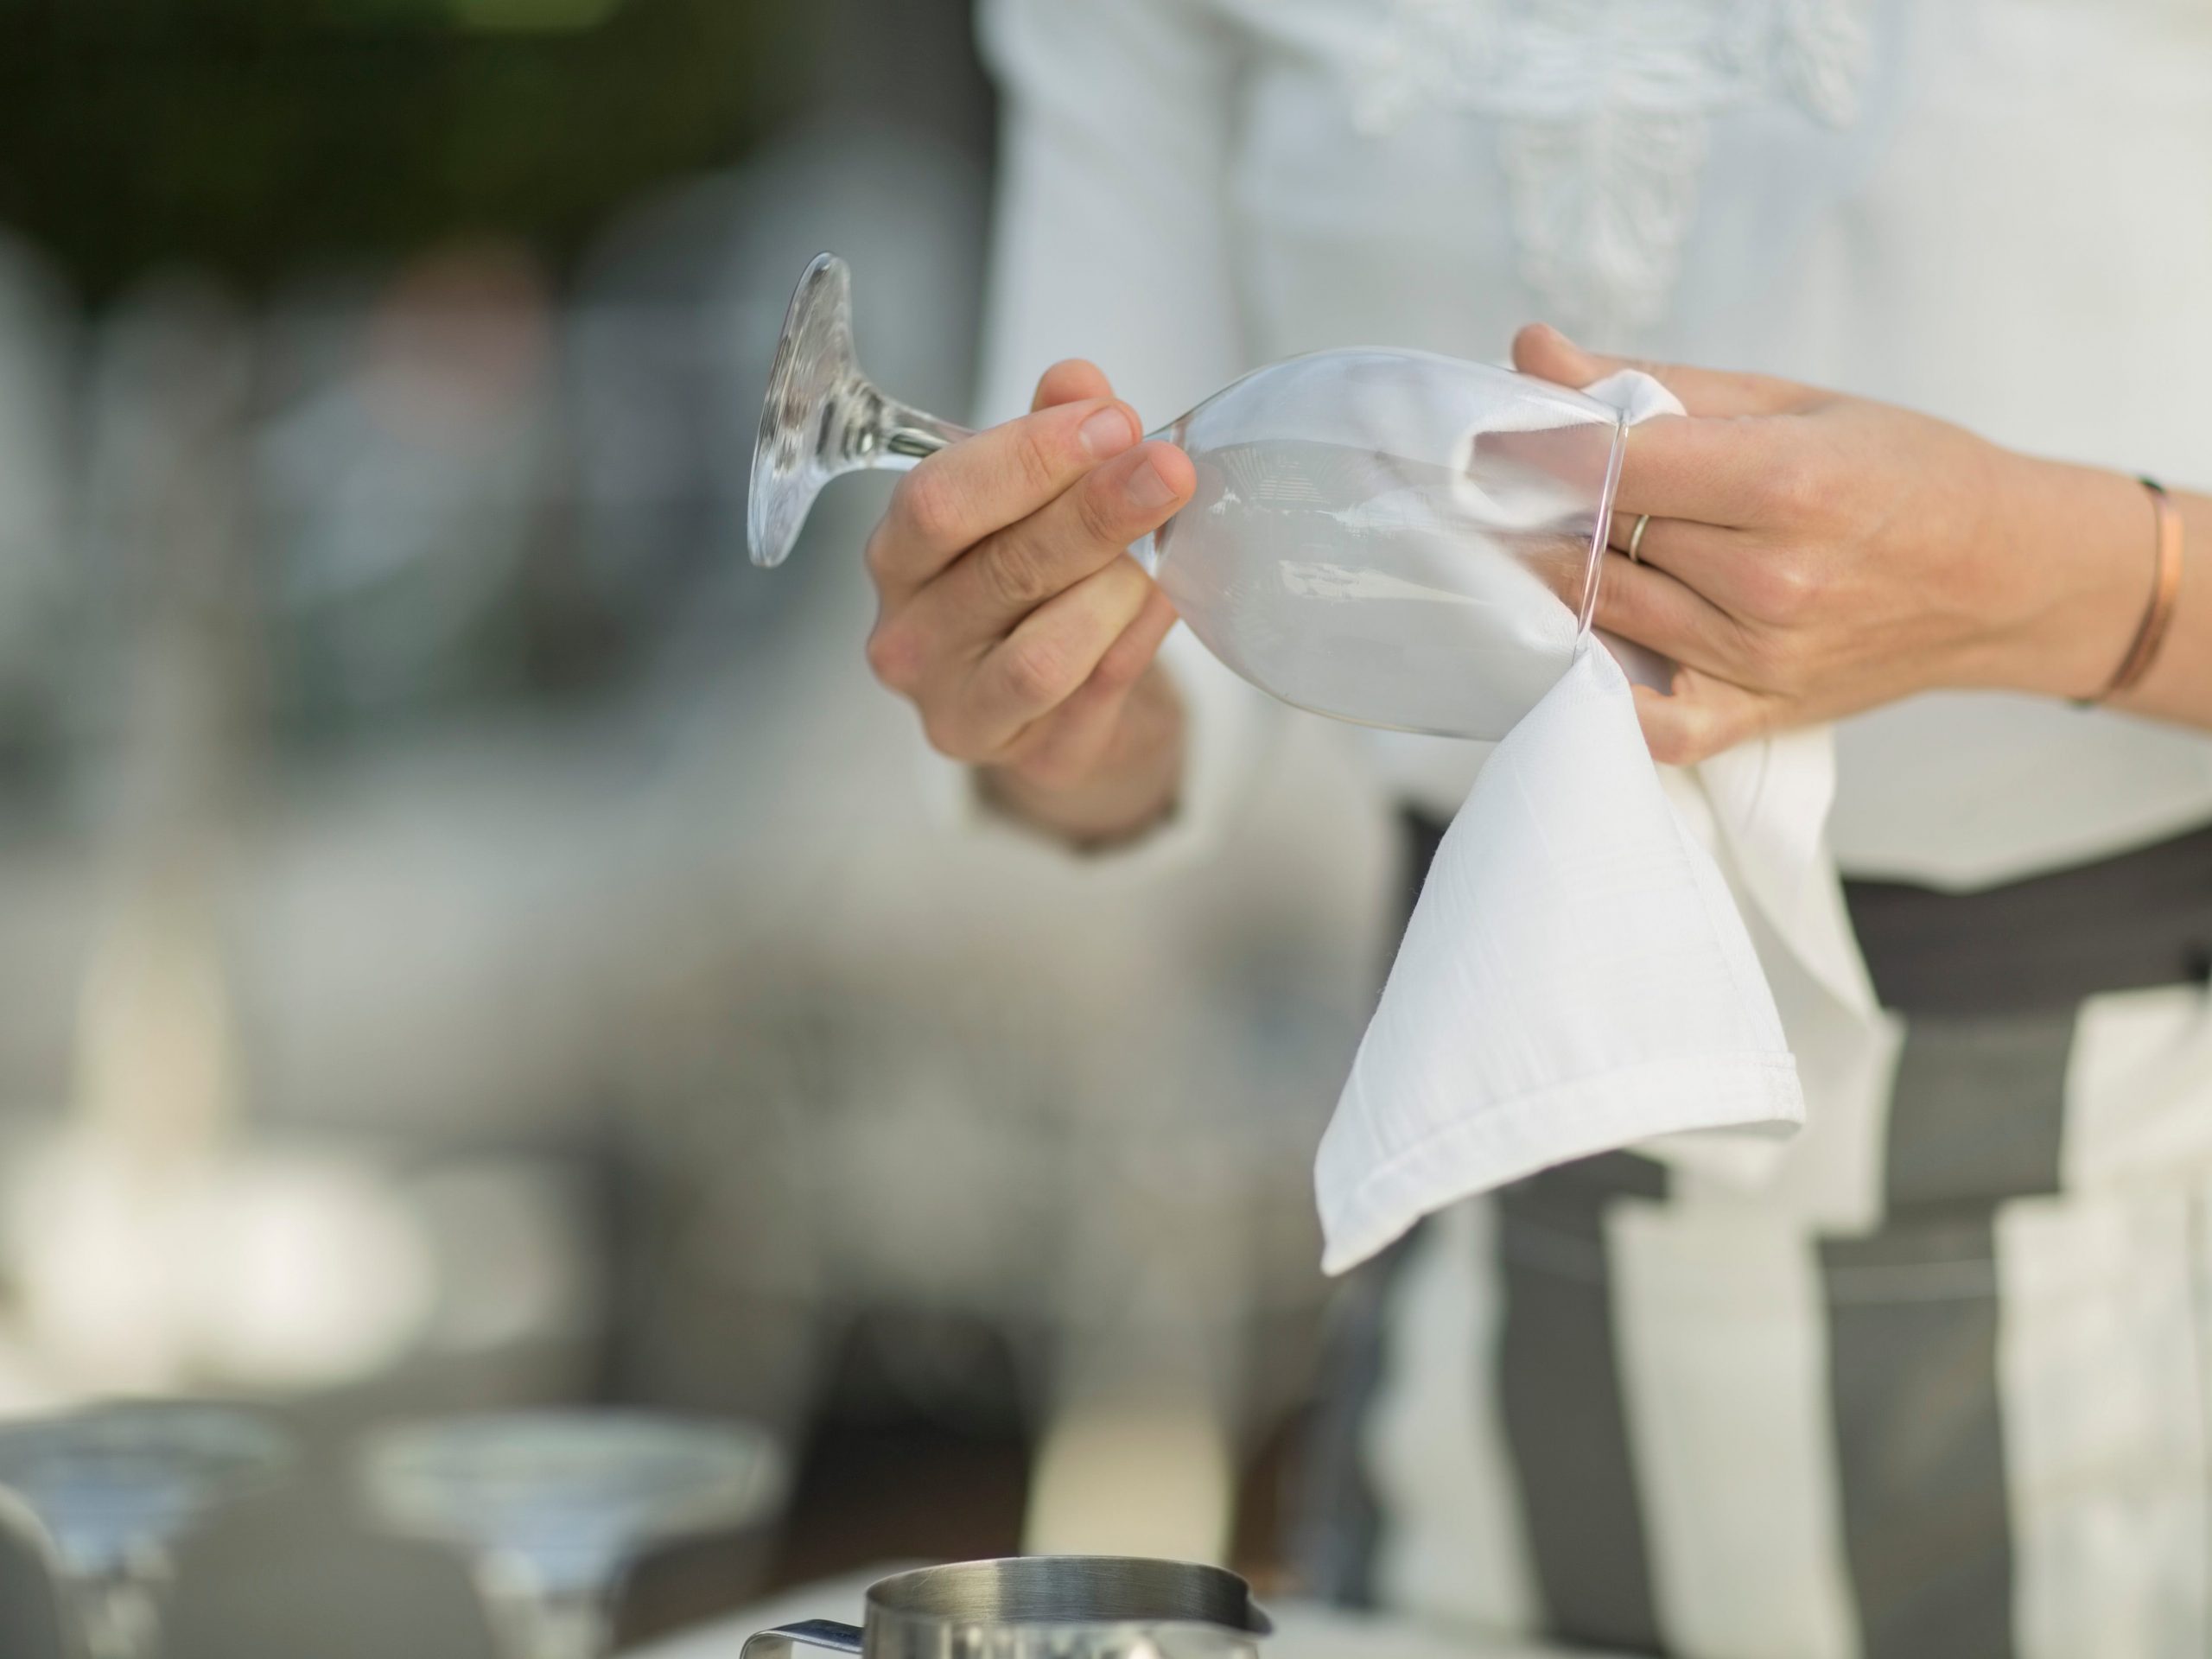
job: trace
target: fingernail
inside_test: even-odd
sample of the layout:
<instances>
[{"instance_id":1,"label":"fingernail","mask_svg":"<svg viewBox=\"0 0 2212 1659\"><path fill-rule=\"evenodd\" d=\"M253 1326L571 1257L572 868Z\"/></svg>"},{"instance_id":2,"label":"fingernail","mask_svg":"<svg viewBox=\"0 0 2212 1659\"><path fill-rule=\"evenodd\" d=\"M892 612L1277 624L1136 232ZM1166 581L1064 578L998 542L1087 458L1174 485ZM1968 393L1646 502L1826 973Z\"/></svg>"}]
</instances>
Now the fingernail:
<instances>
[{"instance_id":1,"label":"fingernail","mask_svg":"<svg viewBox=\"0 0 2212 1659\"><path fill-rule=\"evenodd\" d=\"M1124 486L1126 496L1133 505L1145 511L1155 510L1173 499L1176 493L1174 486L1161 473L1154 461L1148 456L1132 471Z\"/></svg>"},{"instance_id":2,"label":"fingernail","mask_svg":"<svg viewBox=\"0 0 2212 1659\"><path fill-rule=\"evenodd\" d=\"M1079 428L1079 438L1084 450L1092 459L1101 459L1124 451L1137 436L1131 418L1119 407L1108 404L1086 419Z\"/></svg>"}]
</instances>

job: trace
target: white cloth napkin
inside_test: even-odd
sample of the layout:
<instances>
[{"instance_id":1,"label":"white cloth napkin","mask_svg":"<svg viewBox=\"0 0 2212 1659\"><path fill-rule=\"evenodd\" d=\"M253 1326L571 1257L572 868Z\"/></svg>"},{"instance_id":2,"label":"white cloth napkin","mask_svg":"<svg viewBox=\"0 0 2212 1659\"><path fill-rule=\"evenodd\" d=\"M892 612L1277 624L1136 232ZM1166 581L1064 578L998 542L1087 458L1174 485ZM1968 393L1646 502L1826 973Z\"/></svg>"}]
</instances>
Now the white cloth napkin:
<instances>
[{"instance_id":1,"label":"white cloth napkin","mask_svg":"<svg viewBox=\"0 0 2212 1659\"><path fill-rule=\"evenodd\" d=\"M1642 741L1627 676L1605 647L1588 640L1564 677L1493 751L1441 843L1319 1152L1315 1176L1328 1273L1344 1272L1387 1246L1422 1217L1460 1199L1570 1160L1659 1139L1666 1153L1748 1182L1769 1168L1806 1109L1790 1046L1737 898L1758 906L1771 949L1792 955L1829 1014L1856 1022L1872 1017L1872 1001L1823 837L1834 785L1833 744L1825 728L1768 740L1663 779ZM1587 389L1640 420L1681 410L1649 377L1626 372Z\"/></svg>"}]
</instances>

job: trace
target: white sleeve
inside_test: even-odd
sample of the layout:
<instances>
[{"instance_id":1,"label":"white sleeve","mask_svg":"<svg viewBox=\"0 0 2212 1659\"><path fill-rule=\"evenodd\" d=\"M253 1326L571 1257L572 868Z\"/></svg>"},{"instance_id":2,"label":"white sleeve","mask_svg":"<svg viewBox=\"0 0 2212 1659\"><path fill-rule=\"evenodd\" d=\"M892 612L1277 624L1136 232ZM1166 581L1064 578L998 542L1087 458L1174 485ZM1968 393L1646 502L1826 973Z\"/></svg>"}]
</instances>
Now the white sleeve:
<instances>
[{"instance_id":1,"label":"white sleeve","mask_svg":"<svg viewBox=\"0 0 2212 1659\"><path fill-rule=\"evenodd\" d=\"M1074 355L1095 359L1148 424L1161 424L1249 368L1236 288L1227 199L1238 63L1236 35L1205 0L982 0L978 22L982 48L1002 92L1001 153L977 413L992 423L1027 411L1037 378L1053 362ZM1176 810L1159 830L1117 853L1152 860L1186 855L1215 841L1279 728L1279 706L1236 677L1179 625L1161 658L1183 696L1189 721L1185 776ZM950 809L982 823L968 769L944 763L937 794Z\"/></svg>"}]
</instances>

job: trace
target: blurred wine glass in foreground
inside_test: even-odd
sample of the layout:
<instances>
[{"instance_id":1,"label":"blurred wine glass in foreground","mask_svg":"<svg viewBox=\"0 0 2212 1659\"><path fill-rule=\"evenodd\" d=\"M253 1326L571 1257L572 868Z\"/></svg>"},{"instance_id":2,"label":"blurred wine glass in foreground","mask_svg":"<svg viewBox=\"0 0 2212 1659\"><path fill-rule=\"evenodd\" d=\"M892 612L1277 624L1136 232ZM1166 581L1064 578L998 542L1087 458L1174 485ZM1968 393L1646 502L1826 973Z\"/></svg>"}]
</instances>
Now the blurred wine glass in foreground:
<instances>
[{"instance_id":1,"label":"blurred wine glass in foreground","mask_svg":"<svg viewBox=\"0 0 2212 1659\"><path fill-rule=\"evenodd\" d=\"M192 1522L218 1504L272 1484L290 1461L289 1442L280 1431L249 1411L186 1402L118 1402L56 1417L0 1426L0 1486L14 1496L36 1525L86 1659L156 1659L162 1650L162 1618L174 1544Z\"/></svg>"},{"instance_id":2,"label":"blurred wine glass in foreground","mask_svg":"<svg viewBox=\"0 0 2212 1659\"><path fill-rule=\"evenodd\" d=\"M375 1436L362 1453L362 1475L369 1504L385 1525L454 1545L467 1552L504 1659L599 1659L611 1651L614 1601L629 1571L645 1550L681 1539L729 1530L765 1519L780 1501L785 1480L783 1459L764 1430L626 1412L579 1410L495 1414L401 1426Z\"/></svg>"}]
</instances>

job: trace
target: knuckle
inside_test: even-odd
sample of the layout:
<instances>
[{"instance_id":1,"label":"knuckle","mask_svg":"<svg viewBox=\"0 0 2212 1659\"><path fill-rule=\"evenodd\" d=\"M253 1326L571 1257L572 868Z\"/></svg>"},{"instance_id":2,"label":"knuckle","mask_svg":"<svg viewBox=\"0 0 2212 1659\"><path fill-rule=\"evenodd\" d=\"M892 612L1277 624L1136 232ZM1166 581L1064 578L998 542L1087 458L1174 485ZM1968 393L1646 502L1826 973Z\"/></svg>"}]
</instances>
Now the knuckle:
<instances>
[{"instance_id":1,"label":"knuckle","mask_svg":"<svg viewBox=\"0 0 2212 1659\"><path fill-rule=\"evenodd\" d=\"M957 760L970 760L979 758L970 753L964 728L943 709L925 706L922 710L922 723L925 738L932 749L947 758Z\"/></svg>"},{"instance_id":2,"label":"knuckle","mask_svg":"<svg viewBox=\"0 0 2212 1659\"><path fill-rule=\"evenodd\" d=\"M1752 598L1764 619L1781 623L1794 623L1807 618L1822 600L1824 582L1815 563L1799 553L1783 553L1759 561L1754 569Z\"/></svg>"},{"instance_id":3,"label":"knuckle","mask_svg":"<svg viewBox=\"0 0 2212 1659\"><path fill-rule=\"evenodd\" d=\"M879 623L868 638L865 650L866 660L877 680L887 688L902 694L910 692L920 678L923 654L920 643L911 626L894 620Z\"/></svg>"},{"instance_id":4,"label":"knuckle","mask_svg":"<svg viewBox=\"0 0 2212 1659\"><path fill-rule=\"evenodd\" d=\"M1073 500L1073 514L1077 529L1087 542L1103 547L1121 547L1129 541L1118 505L1118 492L1098 481L1076 493Z\"/></svg>"},{"instance_id":5,"label":"knuckle","mask_svg":"<svg viewBox=\"0 0 2212 1659\"><path fill-rule=\"evenodd\" d=\"M1656 707L1646 726L1647 744L1655 760L1663 765L1683 766L1696 765L1719 750L1719 711L1704 698L1693 693L1678 692Z\"/></svg>"},{"instance_id":6,"label":"knuckle","mask_svg":"<svg viewBox=\"0 0 2212 1659\"><path fill-rule=\"evenodd\" d=\"M1143 619L1141 609L1126 623L1110 630L1100 642L1103 646L1089 679L1104 689L1119 692L1135 684L1153 665L1158 649L1156 636L1136 632L1136 624Z\"/></svg>"},{"instance_id":7,"label":"knuckle","mask_svg":"<svg viewBox=\"0 0 2212 1659\"><path fill-rule=\"evenodd\" d=\"M1060 488L1062 469L1057 447L1048 434L1048 423L1040 420L1032 420L1025 423L1013 448L1013 461L1025 491L1031 499L1047 499Z\"/></svg>"},{"instance_id":8,"label":"knuckle","mask_svg":"<svg viewBox=\"0 0 2212 1659\"><path fill-rule=\"evenodd\" d=\"M1107 691L1119 691L1128 689L1140 678L1147 663L1144 656L1123 644L1117 644L1102 658L1090 676L1090 682Z\"/></svg>"},{"instance_id":9,"label":"knuckle","mask_svg":"<svg viewBox=\"0 0 2212 1659\"><path fill-rule=\"evenodd\" d=\"M895 565L895 534L891 516L887 515L874 524L864 543L862 552L864 566L872 582L880 588L887 584Z\"/></svg>"},{"instance_id":10,"label":"knuckle","mask_svg":"<svg viewBox=\"0 0 2212 1659\"><path fill-rule=\"evenodd\" d=\"M1666 764L1682 766L1697 765L1716 751L1710 716L1701 713L1686 715L1666 733L1663 746L1665 753L1656 756Z\"/></svg>"},{"instance_id":11,"label":"knuckle","mask_svg":"<svg viewBox=\"0 0 2212 1659\"><path fill-rule=\"evenodd\" d=\"M1043 553L1027 537L1009 535L994 537L977 551L978 574L994 601L1003 607L1024 612L1048 596L1051 590Z\"/></svg>"},{"instance_id":12,"label":"knuckle","mask_svg":"<svg viewBox=\"0 0 2212 1659\"><path fill-rule=\"evenodd\" d=\"M942 472L925 464L906 474L894 492L893 514L903 519L909 531L925 545L940 548L955 544L961 537L963 518L957 490Z\"/></svg>"},{"instance_id":13,"label":"knuckle","mask_svg":"<svg viewBox=\"0 0 2212 1659\"><path fill-rule=\"evenodd\" d=\"M1057 705L1070 688L1066 683L1071 671L1067 653L1054 643L1041 638L1029 638L1010 641L1007 646L1001 671L1009 691L1023 705L1032 707Z\"/></svg>"}]
</instances>

